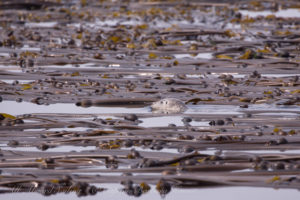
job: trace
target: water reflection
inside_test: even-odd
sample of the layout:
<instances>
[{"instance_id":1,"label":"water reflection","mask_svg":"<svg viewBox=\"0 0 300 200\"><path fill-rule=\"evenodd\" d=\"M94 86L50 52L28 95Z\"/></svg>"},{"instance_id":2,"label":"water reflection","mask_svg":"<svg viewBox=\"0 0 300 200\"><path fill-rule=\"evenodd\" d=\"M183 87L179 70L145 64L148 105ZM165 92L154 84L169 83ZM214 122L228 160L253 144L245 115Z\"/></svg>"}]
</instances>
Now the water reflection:
<instances>
[{"instance_id":1,"label":"water reflection","mask_svg":"<svg viewBox=\"0 0 300 200\"><path fill-rule=\"evenodd\" d=\"M279 17L288 18L295 17L299 18L300 16L300 10L298 9L283 9L285 10L280 10L275 12L269 11L256 11L240 10L239 12L243 15L248 15L250 17L254 17L263 16L265 17L269 15L276 15L274 16Z\"/></svg>"},{"instance_id":2,"label":"water reflection","mask_svg":"<svg viewBox=\"0 0 300 200\"><path fill-rule=\"evenodd\" d=\"M25 26L34 28L38 27L45 28L51 28L57 25L59 23L55 22L27 22L25 25Z\"/></svg>"},{"instance_id":3,"label":"water reflection","mask_svg":"<svg viewBox=\"0 0 300 200\"><path fill-rule=\"evenodd\" d=\"M87 108L79 107L72 103L60 103L48 105L39 105L31 103L26 102L18 103L14 101L5 101L0 103L0 108L2 113L8 113L12 115L18 115L30 113L54 113L85 114L100 114L98 115L109 113L147 113L149 112L147 108L135 108L113 107L89 107Z\"/></svg>"},{"instance_id":4,"label":"water reflection","mask_svg":"<svg viewBox=\"0 0 300 200\"><path fill-rule=\"evenodd\" d=\"M201 59L212 59L213 57L212 53L198 53L198 54L194 56L195 55L187 54L174 54L175 58L178 59L186 58Z\"/></svg>"},{"instance_id":5,"label":"water reflection","mask_svg":"<svg viewBox=\"0 0 300 200\"><path fill-rule=\"evenodd\" d=\"M94 114L100 116L103 114L123 114L127 113L144 114L151 113L150 106L140 107L134 107L130 106L126 107L103 106L95 107L90 107L86 108L77 106L72 103L59 103L47 105L38 105L33 103L25 102L20 103L13 101L2 101L0 105L1 112L6 113L13 115L17 115L33 113L55 113L78 114ZM188 105L188 109L183 113L188 114L205 114L203 115L212 114L227 114L235 115L242 114L246 111L259 111L263 112L266 111L275 113L280 111L293 113L300 112L300 108L296 106L277 106L274 104L259 104L249 105L249 109L243 109L238 106L230 105L214 105L205 104L201 105ZM144 119L143 125L148 127L151 122L154 126L156 125L161 126L162 124L167 125L171 122L177 124L181 124L181 118L170 115L158 118L156 117L154 112L154 116L150 118ZM287 113L281 113L284 115ZM199 125L205 125L204 123Z\"/></svg>"},{"instance_id":6,"label":"water reflection","mask_svg":"<svg viewBox=\"0 0 300 200\"><path fill-rule=\"evenodd\" d=\"M141 120L143 121L140 125L140 126L147 127L166 127L170 124L174 124L177 126L184 126L184 124L182 120L183 118L180 116L164 116L162 117L155 117L145 118ZM209 126L208 122L198 122L192 121L190 124L190 125L195 126Z\"/></svg>"}]
</instances>

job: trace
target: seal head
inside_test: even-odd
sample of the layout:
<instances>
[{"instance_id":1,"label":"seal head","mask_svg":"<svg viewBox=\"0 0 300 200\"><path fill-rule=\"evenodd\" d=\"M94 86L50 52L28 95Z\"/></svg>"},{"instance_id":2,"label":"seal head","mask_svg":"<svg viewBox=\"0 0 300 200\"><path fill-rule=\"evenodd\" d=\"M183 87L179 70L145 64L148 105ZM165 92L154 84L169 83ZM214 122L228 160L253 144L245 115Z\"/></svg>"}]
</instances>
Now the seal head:
<instances>
[{"instance_id":1,"label":"seal head","mask_svg":"<svg viewBox=\"0 0 300 200\"><path fill-rule=\"evenodd\" d=\"M166 98L159 101L155 102L151 105L151 107L152 111L156 113L179 113L184 112L187 108L185 104L181 101L177 99L173 98Z\"/></svg>"}]
</instances>

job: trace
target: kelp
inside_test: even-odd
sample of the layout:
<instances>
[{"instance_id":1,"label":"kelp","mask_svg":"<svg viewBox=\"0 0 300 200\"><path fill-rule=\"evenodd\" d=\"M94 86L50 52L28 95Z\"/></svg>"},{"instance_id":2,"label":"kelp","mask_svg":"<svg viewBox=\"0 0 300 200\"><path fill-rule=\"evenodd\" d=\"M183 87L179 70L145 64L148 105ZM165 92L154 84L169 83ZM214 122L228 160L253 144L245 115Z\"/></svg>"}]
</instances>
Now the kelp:
<instances>
[{"instance_id":1,"label":"kelp","mask_svg":"<svg viewBox=\"0 0 300 200\"><path fill-rule=\"evenodd\" d=\"M230 1L215 2L183 1L63 1L4 1L0 2L0 78L0 128L1 160L0 195L11 192L38 192L46 196L59 193L74 192L79 196L94 195L99 192L105 192L107 183L121 183L123 192L131 196L138 197L156 189L163 197L175 187L187 189L192 188L247 186L299 189L300 156L299 95L299 33L298 18L285 18L274 15L251 17L241 11L276 9L276 5L286 8L299 8L299 1L289 1L288 5L282 2ZM186 104L187 110L181 113L152 112L149 105L163 98L175 98ZM25 109L26 104L35 105L29 113L3 107L7 102ZM50 107L57 104L73 108L72 112L63 109L51 114ZM39 113L39 108L48 107L50 112Z\"/></svg>"}]
</instances>

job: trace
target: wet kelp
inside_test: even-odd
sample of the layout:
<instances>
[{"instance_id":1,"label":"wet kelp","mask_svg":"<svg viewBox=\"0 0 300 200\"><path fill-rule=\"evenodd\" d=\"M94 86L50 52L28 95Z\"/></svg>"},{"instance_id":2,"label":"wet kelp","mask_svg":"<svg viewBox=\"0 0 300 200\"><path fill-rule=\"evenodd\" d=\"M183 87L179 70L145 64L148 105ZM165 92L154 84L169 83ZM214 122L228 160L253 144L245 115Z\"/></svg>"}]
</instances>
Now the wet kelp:
<instances>
[{"instance_id":1,"label":"wet kelp","mask_svg":"<svg viewBox=\"0 0 300 200\"><path fill-rule=\"evenodd\" d=\"M0 181L1 193L18 192L39 192L46 196L59 193L75 192L79 196L94 195L99 192L105 192L107 183L120 183L123 192L137 197L155 189L163 196L170 192L173 187L190 188L237 186L249 186L300 189L299 178L300 161L299 146L300 83L299 8L299 1L187 1L63 1L42 1L1 1L0 6L0 71L1 111L0 116L1 172ZM164 98L174 98L185 104L186 108L177 113L152 112L149 105ZM295 16L284 17L280 12L294 12ZM61 106L59 110L51 111L56 105ZM40 108L49 109L45 112L39 112ZM26 106L31 110L23 112Z\"/></svg>"}]
</instances>

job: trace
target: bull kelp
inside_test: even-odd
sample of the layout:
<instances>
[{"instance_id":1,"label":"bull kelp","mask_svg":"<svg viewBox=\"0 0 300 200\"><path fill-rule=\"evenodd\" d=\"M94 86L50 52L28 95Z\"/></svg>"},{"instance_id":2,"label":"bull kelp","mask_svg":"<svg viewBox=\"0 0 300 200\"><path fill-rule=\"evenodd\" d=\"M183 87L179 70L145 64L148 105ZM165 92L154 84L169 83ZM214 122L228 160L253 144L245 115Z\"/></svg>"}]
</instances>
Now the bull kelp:
<instances>
[{"instance_id":1,"label":"bull kelp","mask_svg":"<svg viewBox=\"0 0 300 200\"><path fill-rule=\"evenodd\" d=\"M102 196L109 198L110 191L117 188L121 198L139 197L143 199L155 198L158 193L162 198L180 199L177 191L187 191L196 198L208 190L219 191L221 199L226 196L225 188L231 191L243 187L249 195L267 188L282 189L276 196L287 191L293 196L300 187L299 171L300 167L300 21L300 2L295 0L283 1L242 1L228 0L218 1L142 0L138 1L90 0L44 0L32 1L2 0L0 4L0 154L0 197L13 199L31 195L57 196L63 198Z\"/></svg>"}]
</instances>

